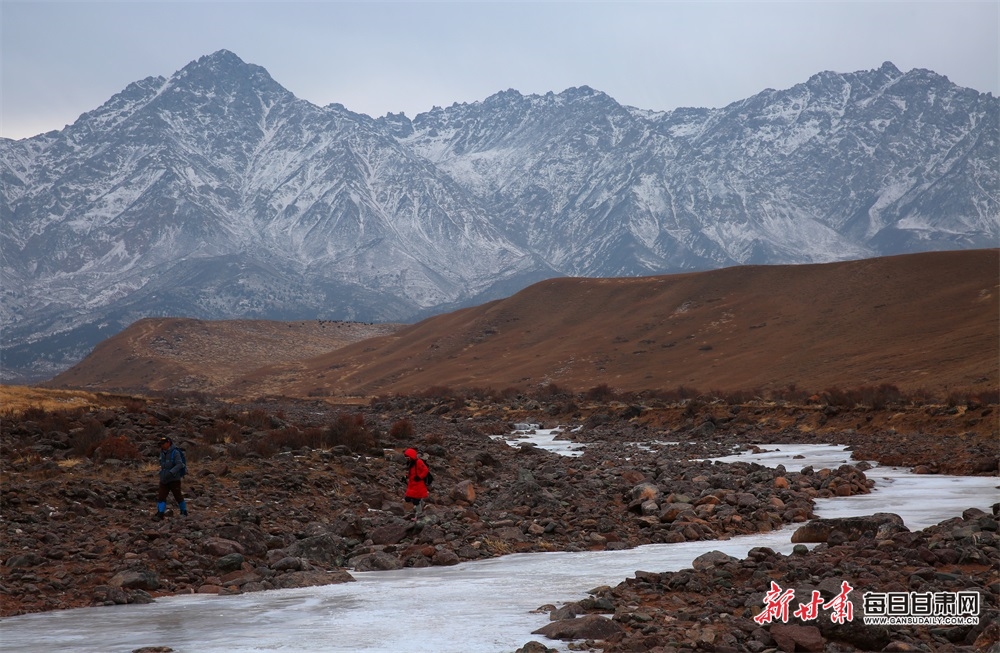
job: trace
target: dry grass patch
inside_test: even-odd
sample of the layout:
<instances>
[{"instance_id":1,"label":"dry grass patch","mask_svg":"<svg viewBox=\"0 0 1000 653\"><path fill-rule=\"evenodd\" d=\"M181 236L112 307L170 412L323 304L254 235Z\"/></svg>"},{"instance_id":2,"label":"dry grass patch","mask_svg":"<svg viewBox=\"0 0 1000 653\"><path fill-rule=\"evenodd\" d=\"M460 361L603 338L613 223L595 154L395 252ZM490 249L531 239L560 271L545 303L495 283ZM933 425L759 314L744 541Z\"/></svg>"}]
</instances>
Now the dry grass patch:
<instances>
[{"instance_id":1,"label":"dry grass patch","mask_svg":"<svg viewBox=\"0 0 1000 653\"><path fill-rule=\"evenodd\" d=\"M6 415L20 416L29 409L43 410L50 412L78 409L89 409L99 407L120 406L130 402L135 402L134 398L110 394L71 390L62 390L46 389L26 386L0 385L0 409Z\"/></svg>"}]
</instances>

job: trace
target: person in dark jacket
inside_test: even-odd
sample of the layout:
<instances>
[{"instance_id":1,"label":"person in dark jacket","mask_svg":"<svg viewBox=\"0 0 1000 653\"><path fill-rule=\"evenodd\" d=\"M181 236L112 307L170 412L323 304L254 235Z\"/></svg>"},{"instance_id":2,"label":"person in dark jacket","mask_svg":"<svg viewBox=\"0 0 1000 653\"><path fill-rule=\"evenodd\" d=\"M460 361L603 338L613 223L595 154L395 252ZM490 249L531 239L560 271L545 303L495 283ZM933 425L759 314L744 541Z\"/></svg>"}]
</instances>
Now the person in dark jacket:
<instances>
[{"instance_id":1,"label":"person in dark jacket","mask_svg":"<svg viewBox=\"0 0 1000 653\"><path fill-rule=\"evenodd\" d=\"M188 512L181 488L181 479L186 470L183 456L168 437L162 437L159 441L160 448L159 459L160 464L157 511L153 519L158 521L164 519L166 508L166 501L168 494L172 493L179 506L181 515L187 516Z\"/></svg>"},{"instance_id":2,"label":"person in dark jacket","mask_svg":"<svg viewBox=\"0 0 1000 653\"><path fill-rule=\"evenodd\" d=\"M404 451L404 455L408 460L408 467L407 486L405 494L405 501L414 505L413 521L417 521L422 511L422 501L428 497L428 489L426 483L429 469L425 462L419 458L416 449L409 448Z\"/></svg>"}]
</instances>

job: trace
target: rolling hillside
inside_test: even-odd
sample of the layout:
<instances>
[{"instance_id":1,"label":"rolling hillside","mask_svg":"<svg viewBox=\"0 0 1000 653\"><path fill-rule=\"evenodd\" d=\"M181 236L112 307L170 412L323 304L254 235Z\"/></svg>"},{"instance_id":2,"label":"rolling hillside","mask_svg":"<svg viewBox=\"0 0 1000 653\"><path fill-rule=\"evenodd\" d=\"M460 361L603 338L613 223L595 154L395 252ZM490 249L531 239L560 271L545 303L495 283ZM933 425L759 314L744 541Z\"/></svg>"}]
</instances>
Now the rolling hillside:
<instances>
[{"instance_id":1,"label":"rolling hillside","mask_svg":"<svg viewBox=\"0 0 1000 653\"><path fill-rule=\"evenodd\" d=\"M909 391L995 391L1000 384L1000 249L928 253L824 264L789 266L748 266L668 276L609 279L560 278L540 282L508 298L427 319L414 325L370 325L345 339L311 340L285 322L190 322L213 338L176 337L176 320L143 320L101 344L90 356L46 385L95 389L193 389L242 396L366 396L423 391L430 387L531 389L551 383L579 392L604 383L617 390L671 389L682 386L704 390L744 390L795 387L811 391L888 383ZM166 341L171 343L172 356L163 355Z\"/></svg>"}]
</instances>

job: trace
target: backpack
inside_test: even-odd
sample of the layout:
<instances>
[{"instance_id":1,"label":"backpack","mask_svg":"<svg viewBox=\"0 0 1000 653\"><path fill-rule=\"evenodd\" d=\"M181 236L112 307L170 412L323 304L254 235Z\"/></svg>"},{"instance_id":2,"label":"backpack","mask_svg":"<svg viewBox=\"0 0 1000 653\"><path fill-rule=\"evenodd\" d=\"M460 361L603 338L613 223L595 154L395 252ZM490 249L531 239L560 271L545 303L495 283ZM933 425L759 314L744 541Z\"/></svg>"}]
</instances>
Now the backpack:
<instances>
[{"instance_id":1,"label":"backpack","mask_svg":"<svg viewBox=\"0 0 1000 653\"><path fill-rule=\"evenodd\" d=\"M432 486L434 478L432 474L429 469L425 477L424 476L424 480L425 486L429 488Z\"/></svg>"},{"instance_id":2,"label":"backpack","mask_svg":"<svg viewBox=\"0 0 1000 653\"><path fill-rule=\"evenodd\" d=\"M177 475L178 478L184 477L187 471L186 456L184 450L180 448L175 446L175 451L179 453L181 462L181 468Z\"/></svg>"}]
</instances>

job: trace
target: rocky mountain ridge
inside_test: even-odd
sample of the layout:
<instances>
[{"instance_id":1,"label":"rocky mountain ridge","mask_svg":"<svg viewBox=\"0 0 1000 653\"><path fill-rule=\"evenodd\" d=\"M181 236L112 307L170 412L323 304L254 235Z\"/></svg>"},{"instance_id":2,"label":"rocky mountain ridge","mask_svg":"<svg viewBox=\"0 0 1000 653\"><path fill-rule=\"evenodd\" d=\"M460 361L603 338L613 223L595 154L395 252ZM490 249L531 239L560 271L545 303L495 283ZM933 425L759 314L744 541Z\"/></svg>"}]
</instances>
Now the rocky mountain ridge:
<instances>
[{"instance_id":1,"label":"rocky mountain ridge","mask_svg":"<svg viewBox=\"0 0 1000 653\"><path fill-rule=\"evenodd\" d=\"M634 276L735 265L819 262L923 250L990 247L999 239L996 162L1000 101L922 69L903 73L893 66L847 74L821 73L788 90L770 90L723 108L651 112L623 106L587 86L534 97L507 90L476 103L439 108L411 119L397 114L374 119L335 104L320 108L294 96L260 68L221 50L193 62L168 78L152 77L136 82L62 131L0 144L4 379L44 378L82 358L93 345L142 317L325 319L401 322L506 296L536 281L557 276Z\"/></svg>"}]
</instances>

